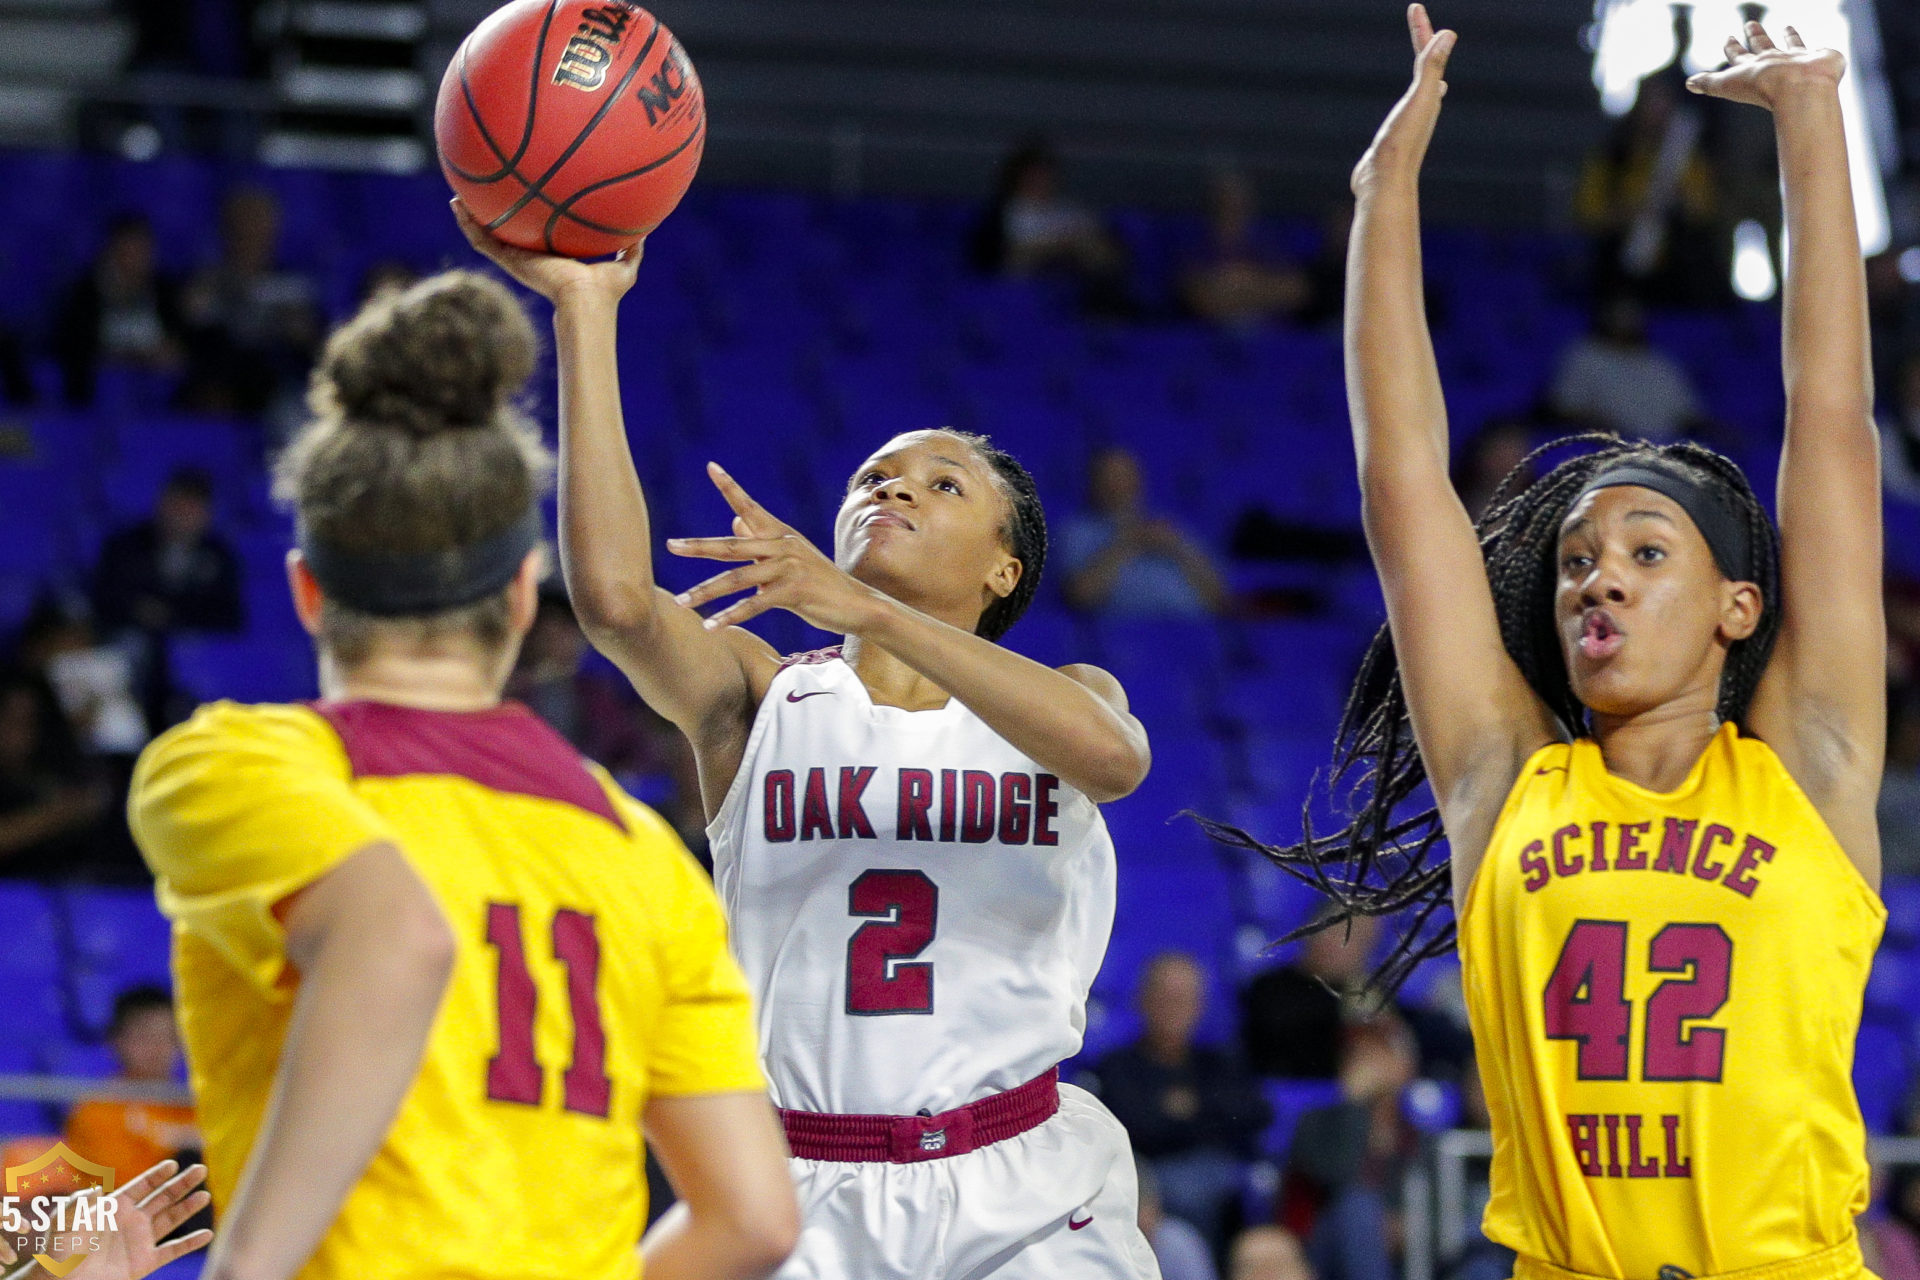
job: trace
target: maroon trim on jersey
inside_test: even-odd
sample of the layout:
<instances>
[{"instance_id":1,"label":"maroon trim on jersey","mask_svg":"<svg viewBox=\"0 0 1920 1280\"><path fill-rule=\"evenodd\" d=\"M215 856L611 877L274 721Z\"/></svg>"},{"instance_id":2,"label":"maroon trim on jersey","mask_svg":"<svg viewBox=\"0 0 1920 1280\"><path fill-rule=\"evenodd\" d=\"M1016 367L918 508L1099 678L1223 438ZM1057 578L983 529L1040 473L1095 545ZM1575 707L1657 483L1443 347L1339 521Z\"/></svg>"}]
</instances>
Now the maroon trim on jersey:
<instances>
[{"instance_id":1,"label":"maroon trim on jersey","mask_svg":"<svg viewBox=\"0 0 1920 1280\"><path fill-rule=\"evenodd\" d=\"M801 1159L854 1162L914 1163L962 1155L1014 1137L1040 1125L1059 1111L1058 1067L1027 1083L949 1111L930 1116L842 1115L784 1110L779 1112L792 1154Z\"/></svg>"},{"instance_id":2,"label":"maroon trim on jersey","mask_svg":"<svg viewBox=\"0 0 1920 1280\"><path fill-rule=\"evenodd\" d=\"M806 666L821 665L844 658L842 646L833 646L828 648L788 655L780 660L780 669L796 666Z\"/></svg>"},{"instance_id":3,"label":"maroon trim on jersey","mask_svg":"<svg viewBox=\"0 0 1920 1280\"><path fill-rule=\"evenodd\" d=\"M623 831L627 828L603 787L590 773L576 750L524 705L508 701L488 710L465 712L435 711L377 702L320 700L307 704L329 722L341 739L355 777L394 777L430 774L460 776L491 790L553 800L602 817Z\"/></svg>"}]
</instances>

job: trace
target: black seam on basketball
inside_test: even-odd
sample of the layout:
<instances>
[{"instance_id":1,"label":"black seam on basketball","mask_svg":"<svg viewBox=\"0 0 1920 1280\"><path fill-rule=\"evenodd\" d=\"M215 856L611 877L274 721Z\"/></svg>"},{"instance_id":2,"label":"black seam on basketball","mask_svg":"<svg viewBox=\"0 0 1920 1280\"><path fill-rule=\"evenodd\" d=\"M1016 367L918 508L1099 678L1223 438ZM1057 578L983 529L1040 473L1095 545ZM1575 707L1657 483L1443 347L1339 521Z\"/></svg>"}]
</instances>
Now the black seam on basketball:
<instances>
[{"instance_id":1,"label":"black seam on basketball","mask_svg":"<svg viewBox=\"0 0 1920 1280\"><path fill-rule=\"evenodd\" d=\"M510 175L525 183L525 179L517 172L517 166L524 157L532 137L541 80L540 70L553 15L561 0L549 0L547 11L543 17L533 59L532 79L522 138L513 156L508 157L493 138L479 110L471 87L467 69L468 47L464 41L459 50L459 81L471 117L484 142L504 167L490 175L470 174L447 161L447 167L464 180L479 183L491 183Z\"/></svg>"},{"instance_id":2,"label":"black seam on basketball","mask_svg":"<svg viewBox=\"0 0 1920 1280\"><path fill-rule=\"evenodd\" d=\"M583 187L558 204L548 201L554 210L548 220L544 235L549 253L554 251L553 230L562 217L589 228L613 234L643 234L639 229L631 231L602 227L572 212L571 206L584 197L601 188L648 173L675 159L703 135L705 122L704 115L689 136L670 152L643 166Z\"/></svg>"},{"instance_id":3,"label":"black seam on basketball","mask_svg":"<svg viewBox=\"0 0 1920 1280\"><path fill-rule=\"evenodd\" d=\"M527 192L511 207L487 224L490 230L504 225L542 191L545 185L571 158L608 114L643 66L662 29L662 25L656 16L648 37L617 85L565 150L536 182L529 183Z\"/></svg>"}]
</instances>

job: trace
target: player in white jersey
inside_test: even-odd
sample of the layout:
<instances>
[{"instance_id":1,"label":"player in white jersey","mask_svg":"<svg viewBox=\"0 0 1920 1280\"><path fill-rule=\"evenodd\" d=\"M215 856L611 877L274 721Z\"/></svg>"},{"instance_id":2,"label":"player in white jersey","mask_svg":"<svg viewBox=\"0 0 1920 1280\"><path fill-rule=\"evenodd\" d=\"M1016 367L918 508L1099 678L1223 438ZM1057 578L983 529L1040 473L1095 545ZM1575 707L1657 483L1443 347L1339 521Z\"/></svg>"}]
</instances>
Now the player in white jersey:
<instances>
[{"instance_id":1,"label":"player in white jersey","mask_svg":"<svg viewBox=\"0 0 1920 1280\"><path fill-rule=\"evenodd\" d=\"M1136 1280L1159 1272L1137 1222L1135 1171L1125 1130L1093 1097L1057 1082L1057 1063L1080 1048L1086 995L1105 951L1114 911L1115 855L1098 805L1134 791L1150 764L1146 737L1116 680L1093 666L1044 667L995 644L1033 598L1046 552L1045 520L1031 479L1017 461L979 437L942 429L896 436L855 471L836 522L831 560L753 500L716 465L711 477L735 512L732 537L671 540L674 553L742 563L676 598L654 585L649 519L623 427L615 353L616 304L635 279L638 251L594 265L504 247L463 215L469 240L516 278L553 300L560 389L562 558L577 614L591 639L692 742L733 943L757 996L765 1065L791 1146L804 1220L801 1242L778 1280ZM788 660L738 625L773 607L846 637L840 649ZM695 608L751 591L703 621Z\"/></svg>"}]
</instances>

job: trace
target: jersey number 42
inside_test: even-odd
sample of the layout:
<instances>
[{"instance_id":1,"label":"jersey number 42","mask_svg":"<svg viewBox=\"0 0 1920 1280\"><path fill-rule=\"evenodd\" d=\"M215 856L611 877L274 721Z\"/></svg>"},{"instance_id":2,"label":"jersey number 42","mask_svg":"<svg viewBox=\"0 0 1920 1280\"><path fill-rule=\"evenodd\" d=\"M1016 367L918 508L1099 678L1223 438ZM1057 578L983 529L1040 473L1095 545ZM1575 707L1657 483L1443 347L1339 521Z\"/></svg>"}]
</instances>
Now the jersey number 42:
<instances>
[{"instance_id":1,"label":"jersey number 42","mask_svg":"<svg viewBox=\"0 0 1920 1280\"><path fill-rule=\"evenodd\" d=\"M1719 925L1710 923L1670 923L1657 930L1648 947L1648 972L1675 975L1662 982L1645 1002L1645 1035L1640 1077L1644 1082L1721 1081L1727 1031L1717 1027L1691 1025L1720 1013L1730 994L1733 941ZM1636 1006L1625 996L1629 930L1625 921L1581 920L1574 923L1542 996L1546 1038L1578 1042L1577 1074L1580 1079L1618 1081L1631 1079L1630 1045Z\"/></svg>"}]
</instances>

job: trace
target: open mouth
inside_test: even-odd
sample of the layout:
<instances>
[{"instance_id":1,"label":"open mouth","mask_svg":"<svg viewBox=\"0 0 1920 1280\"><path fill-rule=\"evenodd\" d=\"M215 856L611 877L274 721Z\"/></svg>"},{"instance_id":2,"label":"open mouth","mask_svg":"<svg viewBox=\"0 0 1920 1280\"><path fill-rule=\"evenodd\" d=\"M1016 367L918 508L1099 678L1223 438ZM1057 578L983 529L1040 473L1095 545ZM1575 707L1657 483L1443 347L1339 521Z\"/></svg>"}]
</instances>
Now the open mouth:
<instances>
[{"instance_id":1,"label":"open mouth","mask_svg":"<svg viewBox=\"0 0 1920 1280\"><path fill-rule=\"evenodd\" d=\"M902 515L888 510L880 510L866 517L862 523L865 528L901 528L913 531L914 525Z\"/></svg>"},{"instance_id":2,"label":"open mouth","mask_svg":"<svg viewBox=\"0 0 1920 1280\"><path fill-rule=\"evenodd\" d=\"M1624 645L1625 635L1611 615L1604 608L1587 613L1583 620L1583 628L1578 647L1584 656L1593 660L1603 660L1616 654Z\"/></svg>"}]
</instances>

